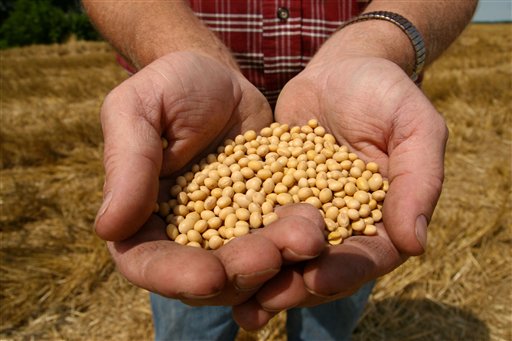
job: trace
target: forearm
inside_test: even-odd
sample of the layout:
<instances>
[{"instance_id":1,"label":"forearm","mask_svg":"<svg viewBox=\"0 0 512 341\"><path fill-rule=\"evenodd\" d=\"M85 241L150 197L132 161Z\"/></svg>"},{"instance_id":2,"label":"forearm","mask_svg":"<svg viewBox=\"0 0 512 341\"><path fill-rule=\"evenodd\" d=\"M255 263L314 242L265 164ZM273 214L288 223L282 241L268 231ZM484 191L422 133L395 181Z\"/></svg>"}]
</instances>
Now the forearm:
<instances>
[{"instance_id":1,"label":"forearm","mask_svg":"<svg viewBox=\"0 0 512 341\"><path fill-rule=\"evenodd\" d=\"M373 0L363 12L388 11L397 13L408 19L417 28L424 38L426 49L426 65L435 60L457 37L470 21L476 7L477 0L449 1L403 1ZM362 55L386 58L396 63L407 73L411 74L414 66L415 58L415 53L410 40L404 32L395 24L381 20L370 20L355 23L344 28L336 33L327 41L314 58L315 62L332 61L346 55Z\"/></svg>"},{"instance_id":2,"label":"forearm","mask_svg":"<svg viewBox=\"0 0 512 341\"><path fill-rule=\"evenodd\" d=\"M141 68L162 56L175 51L191 51L207 55L216 59L233 68L238 69L236 62L232 57L228 49L194 14L185 1L113 1L83 0L84 7L95 26L112 45L137 68Z\"/></svg>"}]
</instances>

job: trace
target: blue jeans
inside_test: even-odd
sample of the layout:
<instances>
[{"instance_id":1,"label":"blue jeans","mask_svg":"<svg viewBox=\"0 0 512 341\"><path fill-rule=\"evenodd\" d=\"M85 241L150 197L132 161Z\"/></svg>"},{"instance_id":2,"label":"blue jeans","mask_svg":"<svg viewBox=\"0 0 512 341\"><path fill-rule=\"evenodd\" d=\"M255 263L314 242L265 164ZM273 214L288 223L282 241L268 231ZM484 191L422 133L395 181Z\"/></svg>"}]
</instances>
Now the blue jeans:
<instances>
[{"instance_id":1,"label":"blue jeans","mask_svg":"<svg viewBox=\"0 0 512 341\"><path fill-rule=\"evenodd\" d=\"M184 304L179 301L168 299L152 293L151 298L155 331L155 340L160 341L212 341L216 340L223 341L234 340L239 328L232 318L230 307L215 306L193 307ZM287 320L286 327L289 341L324 341L331 340L342 341L349 340L368 299L375 282L369 282L353 295L349 297L311 308L294 308L287 311Z\"/></svg>"}]
</instances>

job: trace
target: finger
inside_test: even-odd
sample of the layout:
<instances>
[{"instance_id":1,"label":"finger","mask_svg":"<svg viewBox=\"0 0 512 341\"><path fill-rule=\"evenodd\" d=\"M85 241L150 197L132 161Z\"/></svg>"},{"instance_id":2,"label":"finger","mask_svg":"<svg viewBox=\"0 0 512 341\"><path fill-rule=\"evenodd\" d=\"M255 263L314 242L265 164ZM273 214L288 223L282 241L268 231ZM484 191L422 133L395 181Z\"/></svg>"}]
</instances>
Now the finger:
<instances>
[{"instance_id":1,"label":"finger","mask_svg":"<svg viewBox=\"0 0 512 341\"><path fill-rule=\"evenodd\" d=\"M303 278L307 290L314 295L325 298L347 296L354 292L365 283L389 272L404 262L406 258L399 253L387 236L382 224L379 224L377 236L352 236L339 245L329 247L319 257L309 261L304 270Z\"/></svg>"},{"instance_id":2,"label":"finger","mask_svg":"<svg viewBox=\"0 0 512 341\"><path fill-rule=\"evenodd\" d=\"M191 305L217 305L230 306L237 305L250 299L259 288L267 281L279 272L282 262L280 253L273 243L265 238L255 235L247 235L249 236L239 237L234 239L213 253L222 265L226 276L225 284L220 293L200 300L193 298L184 298L180 300L185 303Z\"/></svg>"},{"instance_id":3,"label":"finger","mask_svg":"<svg viewBox=\"0 0 512 341\"><path fill-rule=\"evenodd\" d=\"M95 225L97 234L102 238L108 240L121 240L131 235L147 220L153 209L158 189L158 181L162 160L162 148L160 136L154 124L141 115L144 110L141 106L136 92L130 86L122 86L107 96L101 111L102 124L105 142L104 151L105 182L104 191L104 200L97 216Z\"/></svg>"},{"instance_id":4,"label":"finger","mask_svg":"<svg viewBox=\"0 0 512 341\"><path fill-rule=\"evenodd\" d=\"M286 123L291 126L298 125L303 125L313 118L319 118L317 113L320 113L317 89L316 85L312 82L306 79L304 81L300 74L286 84L280 93L276 103L275 114L276 121Z\"/></svg>"},{"instance_id":5,"label":"finger","mask_svg":"<svg viewBox=\"0 0 512 341\"><path fill-rule=\"evenodd\" d=\"M228 280L232 282L237 292L245 292L254 291L279 272L282 262L281 255L278 248L271 242L267 239L257 234L236 238L216 251L215 254L223 264Z\"/></svg>"},{"instance_id":6,"label":"finger","mask_svg":"<svg viewBox=\"0 0 512 341\"><path fill-rule=\"evenodd\" d=\"M109 249L120 273L134 284L145 289L170 298L196 300L205 300L220 294L226 283L226 278L222 264L212 253L202 249L181 245L169 240L165 234L165 227L163 221L152 215L147 223L132 237L125 241L108 243Z\"/></svg>"},{"instance_id":7,"label":"finger","mask_svg":"<svg viewBox=\"0 0 512 341\"><path fill-rule=\"evenodd\" d=\"M437 202L440 195L443 181L444 153L448 134L446 126L441 116L436 112L427 99L421 96L419 107L427 109L419 113L417 108L404 108L398 113L390 143L389 153L388 174L390 185L383 207L383 217L385 225L391 239L400 251L409 255L417 255L423 253L426 247L427 224L430 220Z\"/></svg>"},{"instance_id":8,"label":"finger","mask_svg":"<svg viewBox=\"0 0 512 341\"><path fill-rule=\"evenodd\" d=\"M275 313L292 308L303 302L311 295L306 289L302 275L302 266L294 266L283 268L280 273L259 290L255 297L263 310Z\"/></svg>"},{"instance_id":9,"label":"finger","mask_svg":"<svg viewBox=\"0 0 512 341\"><path fill-rule=\"evenodd\" d=\"M280 218L257 233L271 240L281 252L284 260L290 262L296 262L314 258L319 255L326 246L325 238L323 234L324 226L324 222L318 210L311 205L307 204L284 205L275 211Z\"/></svg>"},{"instance_id":10,"label":"finger","mask_svg":"<svg viewBox=\"0 0 512 341\"><path fill-rule=\"evenodd\" d=\"M239 304L250 297L268 281L279 273L283 261L294 262L310 259L318 255L325 246L325 242L322 231L323 227L323 220L317 210L310 205L292 205L277 211L280 219L259 232L234 239L214 253L221 261L227 274L228 284L220 297L209 300L211 304L229 304L234 305Z\"/></svg>"},{"instance_id":11,"label":"finger","mask_svg":"<svg viewBox=\"0 0 512 341\"><path fill-rule=\"evenodd\" d=\"M258 292L255 297L263 310L270 312L276 312L299 306L313 306L352 295L356 291L367 282L389 272L404 262L406 257L399 254L385 233L383 226L379 224L379 236L368 237L364 236L354 236L349 238L340 245L328 247L320 256L307 262L303 270L299 266L283 268L281 272L266 283Z\"/></svg>"},{"instance_id":12,"label":"finger","mask_svg":"<svg viewBox=\"0 0 512 341\"><path fill-rule=\"evenodd\" d=\"M268 126L272 123L273 115L272 110L265 96L252 84L243 76L239 75L237 79L239 80L242 91L242 95L241 100L238 106L238 115L234 116L240 120L239 124L236 124L231 130L229 136L233 136L251 129L258 132L263 128Z\"/></svg>"},{"instance_id":13,"label":"finger","mask_svg":"<svg viewBox=\"0 0 512 341\"><path fill-rule=\"evenodd\" d=\"M254 298L240 305L233 306L232 310L233 312L233 317L236 323L242 328L247 331L255 331L261 328L267 324L277 313L269 312L265 311Z\"/></svg>"}]
</instances>

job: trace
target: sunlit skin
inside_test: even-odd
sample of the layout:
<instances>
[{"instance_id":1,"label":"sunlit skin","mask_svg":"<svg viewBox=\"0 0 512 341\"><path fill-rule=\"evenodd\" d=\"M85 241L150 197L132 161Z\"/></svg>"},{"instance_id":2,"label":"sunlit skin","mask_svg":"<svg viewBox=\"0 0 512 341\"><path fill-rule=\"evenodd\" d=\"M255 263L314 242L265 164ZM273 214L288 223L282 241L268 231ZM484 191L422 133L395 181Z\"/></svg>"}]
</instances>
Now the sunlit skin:
<instances>
[{"instance_id":1,"label":"sunlit skin","mask_svg":"<svg viewBox=\"0 0 512 341\"><path fill-rule=\"evenodd\" d=\"M363 284L396 268L409 256L423 253L426 246L427 225L440 194L443 178L443 161L447 132L443 119L409 77L414 65L415 55L409 40L396 25L375 20L348 26L330 37L303 71L284 86L273 114L264 97L240 73L229 51L194 15L184 1L155 2L151 7L139 2L126 3L85 1L87 10L100 30L140 70L111 93L102 107L102 123L105 139L105 199L95 224L98 235L107 240L112 256L122 274L136 285L192 305L216 304L233 306L234 317L241 327L251 330L261 327L277 312L291 307L314 305L350 295ZM341 245L326 248L322 234L323 222L317 210L307 205L289 206L278 211L279 219L261 232L238 238L214 252L179 245L166 239L164 221L151 214L159 191L168 191L167 178L223 140L250 129L258 131L274 120L292 125L305 123L314 117L342 144L346 144L364 160L377 162L390 185L383 209L383 223L377 225L378 236L350 238ZM398 12L413 22L424 36L427 48L427 64L433 61L460 33L471 17L477 1L442 1L417 3L373 0L366 11L384 10ZM162 154L161 136L169 141L169 147Z\"/></svg>"},{"instance_id":2,"label":"sunlit skin","mask_svg":"<svg viewBox=\"0 0 512 341\"><path fill-rule=\"evenodd\" d=\"M367 161L373 160L379 164L381 173L390 180L390 187L383 206L384 223L378 223L378 237L353 236L339 245L326 248L320 256L303 264L286 268L264 285L252 300L234 308L235 319L242 325L250 325L255 328L269 320L276 312L293 307L315 305L344 297L353 293L367 281L379 277L400 265L408 256L421 254L425 249L415 231L416 222L430 219L441 190L443 179L443 158L447 132L443 119L432 106L417 86L396 65L385 60L374 58L357 58L333 65L311 65L283 89L276 108L276 120L293 125L314 117L341 142ZM297 97L299 93L309 95Z\"/></svg>"},{"instance_id":3,"label":"sunlit skin","mask_svg":"<svg viewBox=\"0 0 512 341\"><path fill-rule=\"evenodd\" d=\"M278 272L283 262L292 262L316 257L325 247L322 232L322 219L314 220L315 224L310 223L311 218L296 216L284 217L275 228L239 239L214 252L182 246L167 239L163 220L151 215L160 190L160 200L167 196L170 188L169 177L210 146L215 146L226 137L248 129L259 129L270 124L271 111L263 96L239 74L232 73L223 65L210 58L188 53L177 53L162 58L141 71L121 85L108 96L102 109L102 121L105 138L106 200L96 221L96 233L109 241L109 248L120 271L134 284L169 297L181 299L190 305L236 305L250 298L262 284ZM292 236L279 232L291 226L298 226ZM161 136L166 136L170 146L162 153Z\"/></svg>"},{"instance_id":4,"label":"sunlit skin","mask_svg":"<svg viewBox=\"0 0 512 341\"><path fill-rule=\"evenodd\" d=\"M314 305L351 294L367 281L386 273L402 263L408 255L417 255L424 251L415 234L415 221L418 216L430 217L441 188L443 153L447 133L443 121L421 92L396 65L381 59L355 59L339 64L337 70L327 65L329 76L321 75L322 69L313 65L288 84L278 101L275 119L291 124L303 124L313 117L333 133L340 143L346 144L363 159L380 163L382 174L390 179L390 187L384 207L384 226L380 223L378 237L353 237L337 247L326 247L322 234L323 220L317 210L308 205L291 205L278 211L279 220L259 233L238 238L214 252L179 245L167 239L164 220L151 215L160 188L160 199L169 192L170 184L166 179L210 146L218 144L222 139L248 129L258 130L271 122L270 110L260 93L239 75L226 73L226 68L212 59L187 53L177 53L161 58L126 81L108 96L101 112L105 136L106 194L111 193L110 202L96 224L97 233L109 241L109 248L120 271L136 285L192 305L234 305L234 319L247 330L262 327L276 312L295 306ZM195 72L202 73L206 67L202 82L191 82ZM339 84L336 72L354 76ZM161 136L168 138L169 147L162 153ZM357 89L359 83L359 96L348 96L348 89ZM375 77L371 69L379 67L382 77ZM230 116L213 116L219 112L231 112ZM310 94L297 100L297 92ZM411 183L418 191L410 191ZM220 91L221 85L230 91ZM187 93L187 102L181 99Z\"/></svg>"}]
</instances>

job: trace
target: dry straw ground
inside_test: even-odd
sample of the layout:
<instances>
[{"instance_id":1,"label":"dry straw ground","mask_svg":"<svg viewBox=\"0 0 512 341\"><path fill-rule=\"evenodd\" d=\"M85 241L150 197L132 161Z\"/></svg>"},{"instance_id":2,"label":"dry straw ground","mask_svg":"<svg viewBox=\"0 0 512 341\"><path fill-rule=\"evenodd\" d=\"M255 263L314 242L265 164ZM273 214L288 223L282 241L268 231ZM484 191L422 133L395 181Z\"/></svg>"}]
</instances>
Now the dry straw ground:
<instances>
[{"instance_id":1,"label":"dry straw ground","mask_svg":"<svg viewBox=\"0 0 512 341\"><path fill-rule=\"evenodd\" d=\"M1 187L0 306L1 312L0 339L149 340L152 336L150 311L146 292L131 286L116 273L102 242L93 235L91 228L101 198L102 176L102 140L97 111L105 94L126 76L113 60L112 51L103 43L72 42L61 46L42 46L1 51ZM406 264L380 280L355 334L356 340L512 340L511 191L512 25L472 25L458 41L426 74L424 90L445 117L451 134L446 157L446 178L444 190L430 228L428 252L423 256L409 260ZM241 333L239 340L284 340L282 314L260 333Z\"/></svg>"}]
</instances>

